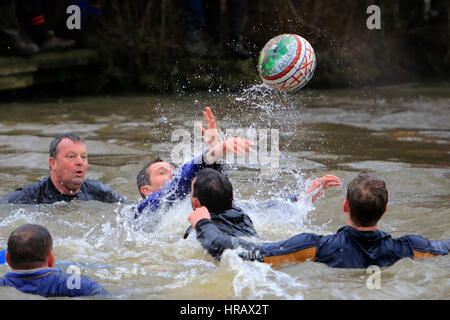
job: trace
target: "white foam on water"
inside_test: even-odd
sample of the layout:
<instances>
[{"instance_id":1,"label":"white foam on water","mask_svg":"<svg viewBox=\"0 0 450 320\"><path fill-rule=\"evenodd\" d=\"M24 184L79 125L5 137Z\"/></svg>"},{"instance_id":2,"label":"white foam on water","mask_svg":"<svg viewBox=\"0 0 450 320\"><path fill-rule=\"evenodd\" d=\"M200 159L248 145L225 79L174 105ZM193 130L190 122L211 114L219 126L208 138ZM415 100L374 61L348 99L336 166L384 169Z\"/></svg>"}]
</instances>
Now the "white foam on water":
<instances>
[{"instance_id":1,"label":"white foam on water","mask_svg":"<svg viewBox=\"0 0 450 320\"><path fill-rule=\"evenodd\" d=\"M258 299L276 298L287 299L294 299L299 300L304 298L301 292L305 286L292 277L283 272L272 269L270 265L257 262L243 261L238 255L236 250L226 250L223 255L219 266L216 272L221 273L225 269L229 272L233 273L234 277L232 282L235 298Z\"/></svg>"}]
</instances>

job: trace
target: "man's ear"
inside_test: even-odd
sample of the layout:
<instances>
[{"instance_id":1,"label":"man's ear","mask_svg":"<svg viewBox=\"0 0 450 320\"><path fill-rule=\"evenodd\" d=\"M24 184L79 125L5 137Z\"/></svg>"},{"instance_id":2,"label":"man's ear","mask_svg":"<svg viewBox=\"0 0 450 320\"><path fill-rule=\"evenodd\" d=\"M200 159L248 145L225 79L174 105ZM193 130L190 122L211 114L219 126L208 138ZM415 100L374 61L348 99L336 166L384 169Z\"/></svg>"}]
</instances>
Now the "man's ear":
<instances>
[{"instance_id":1,"label":"man's ear","mask_svg":"<svg viewBox=\"0 0 450 320\"><path fill-rule=\"evenodd\" d=\"M192 202L193 208L194 210L201 207L201 205L199 199L195 197L193 197Z\"/></svg>"},{"instance_id":2,"label":"man's ear","mask_svg":"<svg viewBox=\"0 0 450 320\"><path fill-rule=\"evenodd\" d=\"M54 169L54 168L56 164L56 159L52 157L49 157L49 165L50 169Z\"/></svg>"},{"instance_id":3,"label":"man's ear","mask_svg":"<svg viewBox=\"0 0 450 320\"><path fill-rule=\"evenodd\" d=\"M344 200L343 205L343 210L344 212L349 213L349 209L348 200Z\"/></svg>"},{"instance_id":4,"label":"man's ear","mask_svg":"<svg viewBox=\"0 0 450 320\"><path fill-rule=\"evenodd\" d=\"M146 196L150 195L152 192L150 191L150 187L147 185L143 185L145 186L141 186L139 190L140 190L140 192Z\"/></svg>"},{"instance_id":5,"label":"man's ear","mask_svg":"<svg viewBox=\"0 0 450 320\"><path fill-rule=\"evenodd\" d=\"M53 268L54 266L54 254L53 250L51 250L47 258L47 264L49 268Z\"/></svg>"},{"instance_id":6,"label":"man's ear","mask_svg":"<svg viewBox=\"0 0 450 320\"><path fill-rule=\"evenodd\" d=\"M11 267L9 255L8 251L6 251L5 255L5 259L8 265Z\"/></svg>"}]
</instances>

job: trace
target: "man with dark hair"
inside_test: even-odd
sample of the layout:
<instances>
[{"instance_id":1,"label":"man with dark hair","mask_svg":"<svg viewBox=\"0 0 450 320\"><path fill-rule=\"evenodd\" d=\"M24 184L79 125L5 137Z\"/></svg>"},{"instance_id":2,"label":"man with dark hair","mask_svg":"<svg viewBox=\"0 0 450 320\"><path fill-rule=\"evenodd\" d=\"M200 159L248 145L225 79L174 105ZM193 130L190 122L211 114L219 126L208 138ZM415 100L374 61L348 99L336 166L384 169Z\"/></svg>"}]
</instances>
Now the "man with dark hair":
<instances>
[{"instance_id":1,"label":"man with dark hair","mask_svg":"<svg viewBox=\"0 0 450 320\"><path fill-rule=\"evenodd\" d=\"M256 236L257 232L250 217L240 208L233 205L233 190L232 185L227 176L216 170L209 168L205 168L200 171L196 178L192 181L191 196L191 204L193 209L199 208L203 206L207 208L210 213L212 223L222 232L233 237L246 236L244 237ZM191 230L191 226L186 232L184 238L186 238Z\"/></svg>"},{"instance_id":2,"label":"man with dark hair","mask_svg":"<svg viewBox=\"0 0 450 320\"><path fill-rule=\"evenodd\" d=\"M206 168L202 170L194 180L193 197L198 199L201 204L207 207L209 211L218 212L231 209L233 200L233 190L232 185L228 178L225 175L221 174L215 170Z\"/></svg>"},{"instance_id":3,"label":"man with dark hair","mask_svg":"<svg viewBox=\"0 0 450 320\"><path fill-rule=\"evenodd\" d=\"M347 197L342 208L347 215L347 225L339 229L337 233L325 236L309 233L299 234L286 240L269 243L253 243L232 237L222 231L212 221L211 215L205 206L197 206L188 218L191 225L197 232L197 239L212 256L220 258L224 250L240 247L243 251L239 254L243 259L259 261L269 263L273 266L280 266L286 263L296 263L310 260L324 263L331 267L350 268L365 268L371 265L376 265L381 267L390 266L400 259L406 257L419 259L441 255L447 255L450 248L450 239L444 240L429 240L420 236L408 235L395 239L377 228L378 222L387 209L388 193L384 181L365 172L361 173L348 184Z\"/></svg>"},{"instance_id":4,"label":"man with dark hair","mask_svg":"<svg viewBox=\"0 0 450 320\"><path fill-rule=\"evenodd\" d=\"M233 198L233 188L231 183L227 176L216 170L205 168L200 171L197 176L192 182L191 195L191 205L194 210L201 207L205 207L210 213L212 223L221 231L230 236L235 237L244 236L248 237L253 236L257 236L257 232L250 217L240 208L234 205ZM305 196L311 196L313 202L317 200L321 193L329 187L334 186L340 186L340 181L336 176L330 175L326 175L321 178L316 178L305 193ZM264 209L274 204L272 200L257 204ZM187 238L193 226L189 226L183 238ZM288 199L292 202L297 201L299 197L291 197Z\"/></svg>"},{"instance_id":5,"label":"man with dark hair","mask_svg":"<svg viewBox=\"0 0 450 320\"><path fill-rule=\"evenodd\" d=\"M173 165L158 158L154 161L147 164L142 168L137 177L137 183L139 192L144 199L138 206L135 218L138 218L144 211L155 212L163 206L171 206L175 201L183 199L190 194L192 181L201 169L209 167L222 171L222 166L216 163L217 160L223 157L228 153L247 155L246 152L251 150L251 141L235 137L231 137L224 141L219 142L218 132L214 117L210 108L206 106L206 111L203 112L207 125L208 130L201 128L202 132L205 136L205 143L209 150L187 162L176 170Z\"/></svg>"},{"instance_id":6,"label":"man with dark hair","mask_svg":"<svg viewBox=\"0 0 450 320\"><path fill-rule=\"evenodd\" d=\"M52 237L46 228L42 226L34 224L26 224L14 230L9 237L8 242L8 246L5 258L12 271L7 273L4 278L0 278L0 286L9 286L14 287L20 291L26 293L35 294L47 297L66 296L88 296L108 293L102 286L92 279L83 275L76 275L77 279L73 279L73 275L64 273L60 270L54 268L54 258Z\"/></svg>"},{"instance_id":7,"label":"man with dark hair","mask_svg":"<svg viewBox=\"0 0 450 320\"><path fill-rule=\"evenodd\" d=\"M164 166L158 166L158 169L154 170L148 169L154 164L158 164L165 165L161 163L165 162L159 157L156 158L156 159L150 162L143 166L141 170L139 172L136 180L138 189L142 198L145 199L148 195L152 193L151 190L152 183L151 182L150 176L150 172L155 173L152 175L156 176L157 173L154 171L158 171L159 168L164 168ZM164 174L160 173L160 176ZM154 180L156 179L151 179Z\"/></svg>"},{"instance_id":8,"label":"man with dark hair","mask_svg":"<svg viewBox=\"0 0 450 320\"><path fill-rule=\"evenodd\" d=\"M125 200L125 197L114 191L107 186L96 180L85 179L85 175L88 167L88 158L86 145L84 139L72 133L66 133L54 139L50 145L49 172L49 176L38 182L27 185L17 189L0 200L0 203L46 204L50 204L61 201L69 202L73 200L94 200L111 203Z\"/></svg>"}]
</instances>

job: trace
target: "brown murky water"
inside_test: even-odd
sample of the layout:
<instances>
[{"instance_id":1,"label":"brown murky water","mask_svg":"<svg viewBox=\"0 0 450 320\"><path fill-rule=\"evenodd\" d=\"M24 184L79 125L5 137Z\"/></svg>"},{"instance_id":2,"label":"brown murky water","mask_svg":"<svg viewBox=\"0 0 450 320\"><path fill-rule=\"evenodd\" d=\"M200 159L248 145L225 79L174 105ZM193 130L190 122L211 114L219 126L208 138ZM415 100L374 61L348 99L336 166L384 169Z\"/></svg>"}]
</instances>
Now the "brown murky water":
<instances>
[{"instance_id":1,"label":"brown murky water","mask_svg":"<svg viewBox=\"0 0 450 320\"><path fill-rule=\"evenodd\" d=\"M432 239L450 238L450 86L434 86L404 86L371 90L302 91L291 95L271 94L258 86L233 94L211 92L169 96L86 97L34 102L17 102L0 105L0 198L17 187L36 181L48 174L48 148L52 137L67 131L77 132L87 140L89 156L88 178L98 179L127 196L131 204L106 204L93 201L39 205L0 205L0 249L5 248L8 236L13 229L25 223L38 223L46 226L53 235L57 266L65 271L72 264L78 265L83 273L102 283L119 299L450 299L450 256L418 261L404 259L381 271L381 288L370 290L366 284L369 275L365 269L332 269L323 264L311 262L275 269L261 263L241 261L233 251L227 252L219 263L215 261L198 245L193 234L186 240L181 239L188 225L187 216L191 211L189 200L183 201L161 216L157 224L149 219L138 224L132 222L132 207L140 201L135 182L136 174L145 162L157 156L170 160L178 140L172 140L175 129L183 130L193 135L194 121L202 120L204 106L211 106L219 126L225 132L232 129L255 129L259 137L275 128L279 135L279 159L271 171L258 163L235 164L227 167L235 190L235 197L247 210L263 240L279 240L305 231L326 234L334 232L346 222L341 208L347 183L363 168L386 180L390 196L389 208L379 227L395 237L407 234L419 234ZM302 192L309 181L326 173L334 174L342 178L344 186L329 190L315 205L282 203L284 197ZM280 205L262 213L253 205L262 200L280 198ZM0 298L37 298L23 295L11 288L0 288ZM274 153L275 137L270 132L268 151ZM9 271L8 265L0 265L0 275Z\"/></svg>"}]
</instances>

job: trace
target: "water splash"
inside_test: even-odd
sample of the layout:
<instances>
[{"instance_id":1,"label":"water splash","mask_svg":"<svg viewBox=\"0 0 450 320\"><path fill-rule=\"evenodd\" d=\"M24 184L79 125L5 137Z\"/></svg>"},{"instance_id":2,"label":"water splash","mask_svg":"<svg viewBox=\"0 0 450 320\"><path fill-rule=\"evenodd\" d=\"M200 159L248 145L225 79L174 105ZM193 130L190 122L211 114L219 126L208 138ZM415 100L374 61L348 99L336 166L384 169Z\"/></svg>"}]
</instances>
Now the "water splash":
<instances>
[{"instance_id":1,"label":"water splash","mask_svg":"<svg viewBox=\"0 0 450 320\"><path fill-rule=\"evenodd\" d=\"M216 272L221 273L225 269L234 275L232 283L235 297L239 298L254 299L264 299L271 298L292 299L299 300L303 299L302 290L304 290L305 286L292 277L283 272L272 269L270 265L256 262L243 261L238 255L236 251L228 250L223 253L220 265Z\"/></svg>"},{"instance_id":2,"label":"water splash","mask_svg":"<svg viewBox=\"0 0 450 320\"><path fill-rule=\"evenodd\" d=\"M259 111L264 111L266 114L266 116L271 116L274 111L285 110L289 109L293 106L293 102L295 98L295 95L289 94L272 88L263 83L255 85L251 87L243 90L241 96L235 98L235 100L248 110Z\"/></svg>"}]
</instances>

